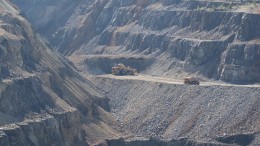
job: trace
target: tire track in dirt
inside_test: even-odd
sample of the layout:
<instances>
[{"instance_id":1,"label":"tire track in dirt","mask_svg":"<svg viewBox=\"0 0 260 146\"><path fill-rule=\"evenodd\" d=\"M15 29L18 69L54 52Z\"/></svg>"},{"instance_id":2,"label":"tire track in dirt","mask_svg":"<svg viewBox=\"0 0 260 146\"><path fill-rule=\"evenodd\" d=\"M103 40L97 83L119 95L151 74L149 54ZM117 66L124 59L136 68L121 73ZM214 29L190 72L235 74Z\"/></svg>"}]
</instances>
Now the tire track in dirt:
<instances>
[{"instance_id":1,"label":"tire track in dirt","mask_svg":"<svg viewBox=\"0 0 260 146\"><path fill-rule=\"evenodd\" d=\"M170 78L164 77L160 77L145 75L139 74L141 75L131 76L116 76L109 74L105 74L107 75L99 75L96 77L107 78L111 78L119 80L137 80L142 81L155 82L171 84L183 84L183 80L179 79ZM242 87L246 87L255 88L260 87L260 84L252 84L244 85L230 84L222 82L216 81L208 82L210 81L204 82L206 81L202 81L201 83L200 81L200 86L229 86Z\"/></svg>"}]
</instances>

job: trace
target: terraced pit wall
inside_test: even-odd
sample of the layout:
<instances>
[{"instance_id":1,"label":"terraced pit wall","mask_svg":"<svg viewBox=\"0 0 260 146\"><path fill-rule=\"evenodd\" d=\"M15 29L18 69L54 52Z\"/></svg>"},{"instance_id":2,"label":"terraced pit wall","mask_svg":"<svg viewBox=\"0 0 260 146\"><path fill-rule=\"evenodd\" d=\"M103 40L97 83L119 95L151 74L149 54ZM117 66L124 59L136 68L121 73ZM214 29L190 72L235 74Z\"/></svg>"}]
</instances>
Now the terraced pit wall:
<instances>
[{"instance_id":1,"label":"terraced pit wall","mask_svg":"<svg viewBox=\"0 0 260 146\"><path fill-rule=\"evenodd\" d=\"M134 55L138 56L143 55L157 59L144 73L160 76L181 76L189 74L193 74L234 83L251 83L260 81L259 65L260 59L260 49L259 45L260 29L260 14L253 10L258 8L258 0L256 6L236 1L215 2L201 1L159 0L147 0L143 1L129 0L130 1L116 0L76 1L69 5L63 5L53 2L45 3L38 1L31 3L24 3L14 0L32 23L34 28L46 38L60 52L68 56L74 55L78 57L82 55L126 55L124 56ZM56 9L66 9L66 11L49 11L48 16L44 12L51 8ZM252 7L252 11L245 11L243 7ZM42 16L47 23L38 23ZM32 11L39 11L44 13L28 13ZM59 20L60 24L54 23L55 19ZM72 12L70 15L68 11Z\"/></svg>"}]
</instances>

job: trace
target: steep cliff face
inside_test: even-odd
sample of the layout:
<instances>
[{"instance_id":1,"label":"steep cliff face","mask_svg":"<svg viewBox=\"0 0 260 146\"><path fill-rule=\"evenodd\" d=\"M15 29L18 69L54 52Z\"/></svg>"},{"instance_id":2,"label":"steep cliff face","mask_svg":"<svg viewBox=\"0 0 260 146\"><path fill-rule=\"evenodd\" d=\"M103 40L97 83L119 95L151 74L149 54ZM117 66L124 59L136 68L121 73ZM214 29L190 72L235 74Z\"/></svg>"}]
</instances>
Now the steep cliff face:
<instances>
[{"instance_id":1,"label":"steep cliff face","mask_svg":"<svg viewBox=\"0 0 260 146\"><path fill-rule=\"evenodd\" d=\"M107 111L109 111L108 100L104 97L102 92L97 89L92 83L81 76L69 64L67 60L55 51L46 46L38 36L34 34L29 22L21 16L19 11L15 9L9 1L1 0L0 3L0 87L0 145L9 146L19 145L24 146L33 145L38 146L51 145L56 146L87 145L94 140L111 137L115 136L115 132L109 128L106 123L110 123L111 126L115 124L110 115ZM107 130L105 131L101 130L104 126Z\"/></svg>"},{"instance_id":2,"label":"steep cliff face","mask_svg":"<svg viewBox=\"0 0 260 146\"><path fill-rule=\"evenodd\" d=\"M222 80L231 80L235 82L245 81L249 81L253 82L254 81L258 81L259 77L260 70L259 51L260 46L256 44L252 43L248 43L238 44L234 43L234 44L229 45L223 54L221 60L221 64L218 69L220 73L220 76Z\"/></svg>"},{"instance_id":3,"label":"steep cliff face","mask_svg":"<svg viewBox=\"0 0 260 146\"><path fill-rule=\"evenodd\" d=\"M132 0L128 1L116 0L80 1L73 2L73 6L67 5L65 11L48 11L52 6L58 10L63 6L55 2L38 5L43 12L47 11L51 14L43 16L55 15L62 16L62 22L65 24L55 25L46 25L37 22L42 19L37 15L43 13L30 13L29 9L36 10L32 6L43 2L37 1L24 3L14 0L22 8L34 27L38 29L59 51L74 58L84 54L88 55L92 54L135 55L147 55L157 59L144 73L156 75L171 76L180 76L188 74L193 74L202 75L206 77L237 83L250 82L259 82L259 58L260 16L258 13L259 8L258 3L254 6L239 3L221 2L166 0ZM46 21L53 22L54 17L46 17ZM250 7L250 11L245 12L245 7ZM50 37L48 37L46 32L51 33ZM238 60L236 62L228 61L226 60ZM68 15L67 11L74 12ZM236 58L247 58L239 60ZM81 5L76 6L76 2Z\"/></svg>"}]
</instances>

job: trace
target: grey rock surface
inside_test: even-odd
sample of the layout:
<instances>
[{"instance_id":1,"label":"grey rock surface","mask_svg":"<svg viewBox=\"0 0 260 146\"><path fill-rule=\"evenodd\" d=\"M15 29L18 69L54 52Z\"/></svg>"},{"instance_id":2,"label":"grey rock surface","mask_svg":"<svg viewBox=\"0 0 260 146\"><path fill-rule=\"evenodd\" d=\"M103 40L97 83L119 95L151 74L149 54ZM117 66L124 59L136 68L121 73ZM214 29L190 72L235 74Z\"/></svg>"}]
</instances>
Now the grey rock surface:
<instances>
[{"instance_id":1,"label":"grey rock surface","mask_svg":"<svg viewBox=\"0 0 260 146\"><path fill-rule=\"evenodd\" d=\"M13 0L22 11L17 10L15 5L6 0L1 0L0 5L0 131L0 145L12 146L19 145L23 146L32 145L80 145L163 145L207 145L211 146L242 145L258 146L260 141L259 88L255 87L233 86L191 86L143 81L121 80L102 78L92 78L92 82L83 77L73 68L71 63L55 50L45 43L46 40L61 53L68 56L78 68L87 74L99 74L108 73L110 68L114 63L123 62L129 65L133 65L145 74L180 78L189 74L236 83L252 83L259 82L259 15L255 11L243 12L238 9L221 10L211 11L212 7L229 7L231 2L184 1L176 0L89 0L85 1L79 0L44 1L40 0L27 1ZM36 36L34 30L41 34ZM27 17L31 24L22 15Z\"/></svg>"},{"instance_id":2,"label":"grey rock surface","mask_svg":"<svg viewBox=\"0 0 260 146\"><path fill-rule=\"evenodd\" d=\"M116 129L112 130L111 127L117 123L112 119L112 115L105 110L109 110L108 103L108 99L104 97L103 93L94 86L93 83L83 77L69 64L68 60L63 57L57 52L53 50L43 42L41 38L35 34L29 22L20 15L20 11L14 8L10 1L0 0L0 46L1 50L0 57L0 114L0 145L7 146L29 146L27 145L42 146L50 145L57 146L85 146L94 141L102 139L116 136ZM107 130L102 130L105 126Z\"/></svg>"},{"instance_id":3,"label":"grey rock surface","mask_svg":"<svg viewBox=\"0 0 260 146\"><path fill-rule=\"evenodd\" d=\"M185 137L198 141L207 142L216 142L216 139L225 144L246 145L259 145L260 143L258 139L260 127L259 110L260 98L259 94L260 92L258 87L219 86L218 85L208 86L197 86L170 84L136 80L119 80L108 78L98 77L93 80L100 89L107 93L107 96L110 100L111 111L116 117L120 123L124 132L131 132L137 135L149 137L153 136L169 140ZM249 139L248 144L240 144L239 139L245 142ZM239 137L240 134L245 134L243 137L243 135Z\"/></svg>"},{"instance_id":4,"label":"grey rock surface","mask_svg":"<svg viewBox=\"0 0 260 146\"><path fill-rule=\"evenodd\" d=\"M259 82L259 58L260 16L258 12L259 7L250 7L251 10L243 11L245 7L249 7L250 4L242 3L235 1L210 1L150 0L131 1L113 0L84 1L76 0L70 5L66 5L70 0L64 0L64 5L56 2L43 2L39 0L33 2L24 2L13 0L23 11L36 29L50 41L51 45L55 46L60 52L72 58L77 58L83 54L90 55L96 54L129 55L144 55L152 57L157 60L151 66L142 73L160 76L177 76L191 74L225 81L235 83L246 83ZM227 63L225 60L235 60L238 58L244 58L245 56L249 57L251 61L242 59L234 64ZM243 48L246 50L230 54L231 49L241 50ZM254 51L254 55L247 54ZM61 23L55 23L57 19ZM260 2L256 0L256 5ZM58 11L62 9L67 11ZM37 13L30 12L41 11Z\"/></svg>"}]
</instances>

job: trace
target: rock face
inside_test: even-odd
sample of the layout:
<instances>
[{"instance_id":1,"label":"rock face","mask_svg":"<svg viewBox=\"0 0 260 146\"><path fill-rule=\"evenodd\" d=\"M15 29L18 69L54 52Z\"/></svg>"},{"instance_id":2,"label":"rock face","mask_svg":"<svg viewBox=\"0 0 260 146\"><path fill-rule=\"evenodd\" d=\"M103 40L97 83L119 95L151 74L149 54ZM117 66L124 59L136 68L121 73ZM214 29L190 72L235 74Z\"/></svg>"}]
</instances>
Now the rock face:
<instances>
[{"instance_id":1,"label":"rock face","mask_svg":"<svg viewBox=\"0 0 260 146\"><path fill-rule=\"evenodd\" d=\"M132 64L144 73L165 76L180 76L188 74L196 74L210 78L214 78L236 83L259 82L259 15L254 13L234 12L236 10L211 11L211 7L229 7L230 3L221 2L162 0L79 0L43 1L37 0L29 1L11 0L21 8L22 12L18 11L12 3L6 0L0 0L0 137L0 145L9 146L26 146L31 145L42 146L46 145L63 146L107 145L112 146L123 145L180 145L193 146L259 145L260 137L259 87L229 86L192 86L141 81L119 80L95 77L90 81L81 76L71 65L69 61L60 55L57 51L66 55L83 71L94 74L100 74L109 72L109 66L118 61ZM20 15L27 17L32 24L33 28L39 32L39 36L35 34L28 21ZM57 50L52 49L44 43L46 38ZM145 138L135 139L130 136L140 136Z\"/></svg>"},{"instance_id":2,"label":"rock face","mask_svg":"<svg viewBox=\"0 0 260 146\"><path fill-rule=\"evenodd\" d=\"M177 77L181 74L194 74L201 75L205 77L223 80L228 82L239 83L260 82L259 72L260 52L259 48L260 26L260 15L256 12L242 12L239 8L240 3L220 2L165 0L131 0L127 1L119 0L101 0L75 1L70 5L66 5L69 0L64 0L64 5L56 2L43 2L39 0L32 2L22 2L18 0L12 0L20 7L36 29L44 36L62 53L69 56L72 54L79 56L83 54L90 55L96 54L131 55L147 55L156 59L153 65L143 73L164 76L173 76ZM60 24L56 24L54 20L59 20ZM39 13L30 13L33 11L39 11ZM58 11L62 9L67 11ZM219 8L225 9L224 11Z\"/></svg>"},{"instance_id":3,"label":"rock face","mask_svg":"<svg viewBox=\"0 0 260 146\"><path fill-rule=\"evenodd\" d=\"M259 79L260 66L259 55L259 45L253 44L249 43L251 44L235 44L229 45L227 49L223 54L223 56L221 60L221 64L219 67L220 76L222 80L229 80L234 82L247 81L253 82L257 79Z\"/></svg>"},{"instance_id":4,"label":"rock face","mask_svg":"<svg viewBox=\"0 0 260 146\"><path fill-rule=\"evenodd\" d=\"M115 122L111 119L111 115L107 111L109 110L108 101L98 89L89 81L84 78L69 65L68 61L57 52L52 50L42 42L42 41L32 30L30 24L27 20L20 16L20 12L16 9L13 6L9 1L1 0L0 5L0 101L0 145L7 146L29 146L27 145L42 146L50 145L57 146L70 146L74 145L81 146L86 146L94 139L114 137L114 133L105 123L110 123L111 127ZM106 126L106 131L100 130ZM95 134L88 134L92 132Z\"/></svg>"}]
</instances>

